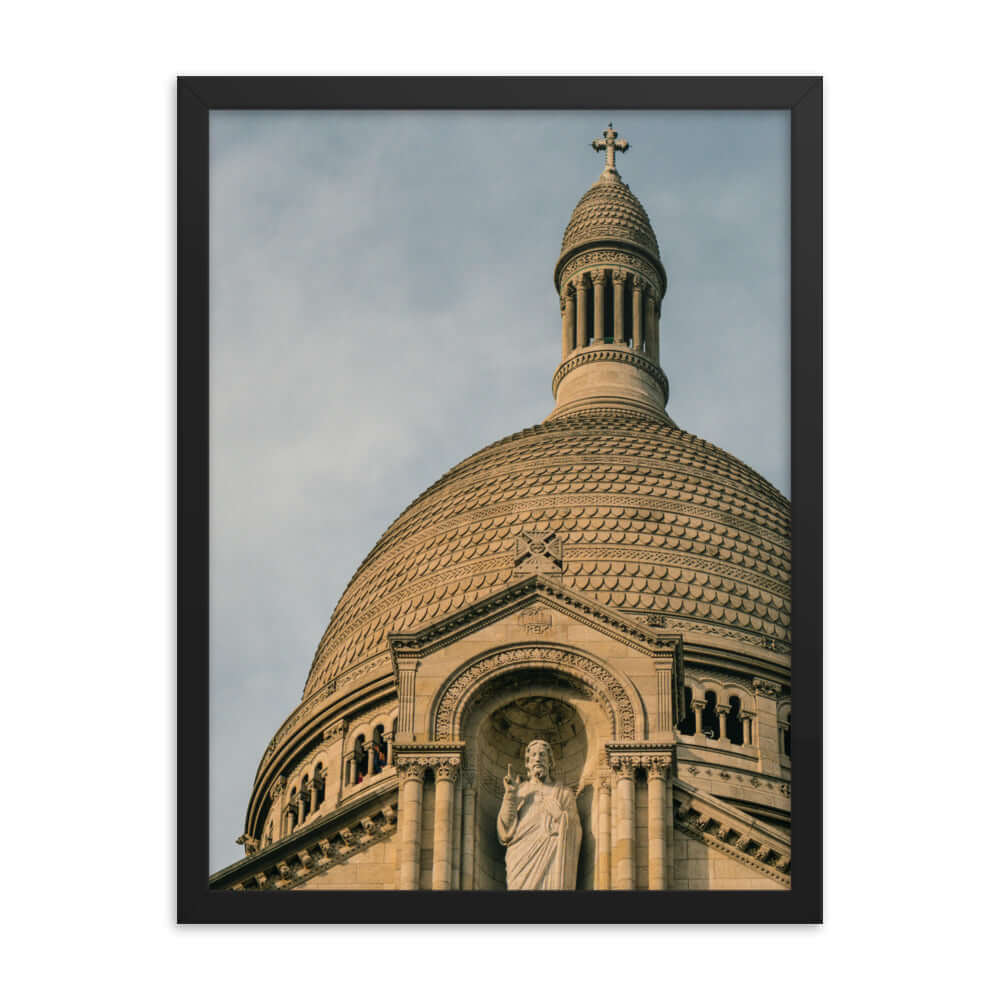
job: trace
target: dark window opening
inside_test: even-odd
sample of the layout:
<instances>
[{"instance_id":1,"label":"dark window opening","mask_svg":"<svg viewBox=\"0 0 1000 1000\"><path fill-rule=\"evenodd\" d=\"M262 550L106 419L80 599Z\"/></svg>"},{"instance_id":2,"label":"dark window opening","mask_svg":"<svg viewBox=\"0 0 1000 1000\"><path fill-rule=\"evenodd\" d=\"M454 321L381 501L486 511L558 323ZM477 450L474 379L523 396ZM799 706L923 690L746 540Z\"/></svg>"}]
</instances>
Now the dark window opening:
<instances>
[{"instance_id":1,"label":"dark window opening","mask_svg":"<svg viewBox=\"0 0 1000 1000\"><path fill-rule=\"evenodd\" d=\"M729 741L735 745L743 745L742 726L742 721L740 717L741 707L741 702L738 697L733 696L729 698L729 711L726 723L726 734Z\"/></svg>"},{"instance_id":2,"label":"dark window opening","mask_svg":"<svg viewBox=\"0 0 1000 1000\"><path fill-rule=\"evenodd\" d=\"M693 695L690 687L685 686L684 691L684 713L683 718L678 728L680 734L690 736L694 734L695 719L692 704Z\"/></svg>"},{"instance_id":3,"label":"dark window opening","mask_svg":"<svg viewBox=\"0 0 1000 1000\"><path fill-rule=\"evenodd\" d=\"M707 738L716 740L719 739L720 731L719 716L717 710L717 695L712 691L707 691L705 698L706 706L703 711L702 722L702 732Z\"/></svg>"}]
</instances>

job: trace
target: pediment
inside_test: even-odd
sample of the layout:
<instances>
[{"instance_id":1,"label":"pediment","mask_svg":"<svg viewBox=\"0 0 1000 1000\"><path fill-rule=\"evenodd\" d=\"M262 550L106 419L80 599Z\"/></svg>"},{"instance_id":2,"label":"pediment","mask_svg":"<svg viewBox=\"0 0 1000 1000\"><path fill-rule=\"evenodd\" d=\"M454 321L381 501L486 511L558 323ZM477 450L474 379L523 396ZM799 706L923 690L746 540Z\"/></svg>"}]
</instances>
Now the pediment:
<instances>
[{"instance_id":1,"label":"pediment","mask_svg":"<svg viewBox=\"0 0 1000 1000\"><path fill-rule=\"evenodd\" d=\"M395 666L400 658L424 657L459 639L515 615L527 634L543 634L549 623L547 616L558 615L589 626L599 632L649 656L672 656L679 662L682 654L682 637L680 633L666 633L639 623L542 576L533 576L514 584L451 615L443 617L414 632L389 634L388 639Z\"/></svg>"}]
</instances>

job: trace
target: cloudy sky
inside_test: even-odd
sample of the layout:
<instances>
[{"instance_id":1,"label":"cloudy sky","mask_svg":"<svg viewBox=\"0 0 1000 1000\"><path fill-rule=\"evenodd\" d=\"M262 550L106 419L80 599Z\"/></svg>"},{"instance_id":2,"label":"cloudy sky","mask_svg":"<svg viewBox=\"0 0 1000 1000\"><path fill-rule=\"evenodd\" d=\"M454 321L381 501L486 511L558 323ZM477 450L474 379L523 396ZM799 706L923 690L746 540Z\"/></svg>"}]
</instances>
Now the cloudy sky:
<instances>
[{"instance_id":1,"label":"cloudy sky","mask_svg":"<svg viewBox=\"0 0 1000 1000\"><path fill-rule=\"evenodd\" d=\"M489 442L542 420L552 409L551 377L560 359L560 315L552 277L563 231L578 197L597 179L605 158L589 148L610 119L633 147L619 159L619 170L650 215L670 281L661 321L661 359L671 383L670 413L680 426L734 453L789 493L788 118L785 112L213 112L211 123L211 864L213 871L243 856L237 845L254 772L267 742L299 700L316 645L349 578L383 531L417 494L453 465Z\"/></svg>"}]
</instances>

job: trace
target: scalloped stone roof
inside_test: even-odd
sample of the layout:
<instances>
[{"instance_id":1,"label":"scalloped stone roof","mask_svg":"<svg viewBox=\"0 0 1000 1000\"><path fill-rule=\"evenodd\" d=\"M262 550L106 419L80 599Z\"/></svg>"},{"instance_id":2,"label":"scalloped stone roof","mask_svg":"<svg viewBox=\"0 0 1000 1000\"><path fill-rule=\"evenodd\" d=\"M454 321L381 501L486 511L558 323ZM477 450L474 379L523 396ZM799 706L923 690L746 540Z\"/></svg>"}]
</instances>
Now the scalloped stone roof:
<instances>
[{"instance_id":1,"label":"scalloped stone roof","mask_svg":"<svg viewBox=\"0 0 1000 1000\"><path fill-rule=\"evenodd\" d=\"M583 195L574 210L564 233L560 254L577 245L604 238L623 240L639 246L659 259L658 243L645 209L617 173L605 172Z\"/></svg>"},{"instance_id":2,"label":"scalloped stone roof","mask_svg":"<svg viewBox=\"0 0 1000 1000\"><path fill-rule=\"evenodd\" d=\"M563 585L624 614L662 614L684 620L679 628L783 647L790 637L790 503L764 479L728 453L688 433L640 413L595 409L547 421L491 444L453 468L412 503L387 530L350 581L320 642L303 696L308 697L337 675L382 658L388 666L388 633L413 630L499 590L514 579L514 540L524 529L556 532L563 542Z\"/></svg>"}]
</instances>

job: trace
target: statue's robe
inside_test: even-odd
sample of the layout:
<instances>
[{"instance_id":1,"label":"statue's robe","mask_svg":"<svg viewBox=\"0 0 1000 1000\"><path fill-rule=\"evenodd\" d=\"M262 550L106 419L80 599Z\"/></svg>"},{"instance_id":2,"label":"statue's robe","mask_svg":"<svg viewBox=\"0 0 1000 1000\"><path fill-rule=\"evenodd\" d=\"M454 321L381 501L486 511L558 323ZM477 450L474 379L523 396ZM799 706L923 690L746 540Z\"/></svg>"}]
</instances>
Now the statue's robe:
<instances>
[{"instance_id":1,"label":"statue's robe","mask_svg":"<svg viewBox=\"0 0 1000 1000\"><path fill-rule=\"evenodd\" d=\"M505 823L503 806L497 820L498 838L506 848L507 889L512 890L575 890L582 830L575 796L571 789L559 784L546 785L533 779L520 783L516 791L516 813L511 822Z\"/></svg>"}]
</instances>

